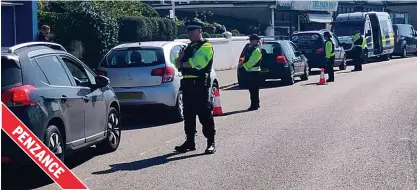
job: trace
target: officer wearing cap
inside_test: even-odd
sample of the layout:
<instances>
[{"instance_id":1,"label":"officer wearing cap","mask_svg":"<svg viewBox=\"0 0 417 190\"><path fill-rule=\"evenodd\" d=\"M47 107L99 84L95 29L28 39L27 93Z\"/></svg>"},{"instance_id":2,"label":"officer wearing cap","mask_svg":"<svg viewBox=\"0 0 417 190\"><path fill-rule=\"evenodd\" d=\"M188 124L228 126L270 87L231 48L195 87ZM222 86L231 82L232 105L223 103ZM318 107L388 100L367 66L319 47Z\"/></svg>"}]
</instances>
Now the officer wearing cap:
<instances>
[{"instance_id":1,"label":"officer wearing cap","mask_svg":"<svg viewBox=\"0 0 417 190\"><path fill-rule=\"evenodd\" d=\"M243 51L241 56L243 59L239 64L239 69L242 69L244 71L245 79L247 80L251 103L250 107L247 110L250 111L256 110L260 108L259 101L260 103L259 97L259 93L260 71L260 64L262 57L262 55L259 44L260 36L254 34L249 37L250 42L249 46Z\"/></svg>"},{"instance_id":2,"label":"officer wearing cap","mask_svg":"<svg viewBox=\"0 0 417 190\"><path fill-rule=\"evenodd\" d=\"M327 32L324 32L325 44L325 48L324 46L325 52L325 58L326 62L325 67L327 74L328 72L328 77L327 82L334 82L334 66L335 56L334 49L334 45L331 39L332 37L330 33L330 32L325 31Z\"/></svg>"},{"instance_id":3,"label":"officer wearing cap","mask_svg":"<svg viewBox=\"0 0 417 190\"><path fill-rule=\"evenodd\" d=\"M365 48L366 44L364 39L362 35L361 34L359 29L355 29L354 36L353 34L352 38L354 42L354 59L353 57L354 65L354 70L353 68L352 72L358 71L362 71L362 66L363 58L362 60L363 54L363 49Z\"/></svg>"},{"instance_id":4,"label":"officer wearing cap","mask_svg":"<svg viewBox=\"0 0 417 190\"><path fill-rule=\"evenodd\" d=\"M181 51L176 61L176 66L182 74L181 87L183 94L183 99L184 127L186 136L186 140L182 145L174 147L177 152L185 152L195 150L196 116L198 116L203 128L203 133L207 140L207 147L205 151L206 154L212 154L216 151L215 146L215 126L212 111L212 107L210 99L211 90L211 82L210 75L212 68L214 51L212 45L202 37L202 24L195 22L186 22L190 42L185 49Z\"/></svg>"}]
</instances>

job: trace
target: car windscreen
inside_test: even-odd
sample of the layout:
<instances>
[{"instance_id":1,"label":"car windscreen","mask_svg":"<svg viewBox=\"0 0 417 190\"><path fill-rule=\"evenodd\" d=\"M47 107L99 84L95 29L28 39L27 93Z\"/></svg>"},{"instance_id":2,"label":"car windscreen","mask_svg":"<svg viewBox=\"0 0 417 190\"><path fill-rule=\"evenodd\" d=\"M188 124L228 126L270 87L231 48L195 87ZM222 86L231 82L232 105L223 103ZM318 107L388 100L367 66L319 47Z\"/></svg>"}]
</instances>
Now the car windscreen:
<instances>
[{"instance_id":1,"label":"car windscreen","mask_svg":"<svg viewBox=\"0 0 417 190\"><path fill-rule=\"evenodd\" d=\"M393 25L393 28L395 32L393 33L398 34L401 36L413 36L412 32L413 34L413 32L410 26L406 25Z\"/></svg>"},{"instance_id":2,"label":"car windscreen","mask_svg":"<svg viewBox=\"0 0 417 190\"><path fill-rule=\"evenodd\" d=\"M317 49L322 47L323 45L323 40L320 34L316 33L302 33L298 34L295 34L291 36L291 41L299 47L299 49Z\"/></svg>"},{"instance_id":3,"label":"car windscreen","mask_svg":"<svg viewBox=\"0 0 417 190\"><path fill-rule=\"evenodd\" d=\"M165 62L163 50L160 48L128 48L124 49L115 49L110 52L99 66L113 68L141 67L155 66L156 65L164 64Z\"/></svg>"},{"instance_id":4,"label":"car windscreen","mask_svg":"<svg viewBox=\"0 0 417 190\"><path fill-rule=\"evenodd\" d=\"M358 31L362 34L364 30L364 22L337 22L333 24L333 31L335 35L340 37L343 36L352 36L354 35L356 31Z\"/></svg>"},{"instance_id":5,"label":"car windscreen","mask_svg":"<svg viewBox=\"0 0 417 190\"><path fill-rule=\"evenodd\" d=\"M22 84L22 74L21 70L15 62L15 61L2 57L1 60L1 81L2 91L6 89L3 88L11 87Z\"/></svg>"}]
</instances>

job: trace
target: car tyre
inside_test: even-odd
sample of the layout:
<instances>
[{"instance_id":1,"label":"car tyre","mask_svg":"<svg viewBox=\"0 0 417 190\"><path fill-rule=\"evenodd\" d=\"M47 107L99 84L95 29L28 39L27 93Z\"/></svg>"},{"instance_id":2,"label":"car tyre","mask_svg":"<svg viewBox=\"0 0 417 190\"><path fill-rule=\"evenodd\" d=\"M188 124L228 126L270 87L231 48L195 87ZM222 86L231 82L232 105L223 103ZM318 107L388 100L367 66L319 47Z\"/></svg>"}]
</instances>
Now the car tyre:
<instances>
[{"instance_id":1,"label":"car tyre","mask_svg":"<svg viewBox=\"0 0 417 190\"><path fill-rule=\"evenodd\" d=\"M175 112L174 116L174 120L179 122L184 120L183 105L183 94L182 90L179 90L177 97L176 104L174 108L174 112Z\"/></svg>"},{"instance_id":2,"label":"car tyre","mask_svg":"<svg viewBox=\"0 0 417 190\"><path fill-rule=\"evenodd\" d=\"M294 74L294 69L292 68L290 68L290 73L289 71L288 75L283 81L285 85L293 85L295 83Z\"/></svg>"},{"instance_id":3,"label":"car tyre","mask_svg":"<svg viewBox=\"0 0 417 190\"><path fill-rule=\"evenodd\" d=\"M407 51L406 47L403 47L402 55L401 56L402 58L406 58L407 56Z\"/></svg>"},{"instance_id":4,"label":"car tyre","mask_svg":"<svg viewBox=\"0 0 417 190\"><path fill-rule=\"evenodd\" d=\"M57 156L62 162L64 162L65 154L65 142L57 126L53 125L49 125L45 133L45 143L51 152Z\"/></svg>"},{"instance_id":5,"label":"car tyre","mask_svg":"<svg viewBox=\"0 0 417 190\"><path fill-rule=\"evenodd\" d=\"M308 80L309 76L309 68L306 67L304 71L304 73L301 77L300 76L301 80L305 81Z\"/></svg>"},{"instance_id":6,"label":"car tyre","mask_svg":"<svg viewBox=\"0 0 417 190\"><path fill-rule=\"evenodd\" d=\"M110 110L108 116L106 130L106 138L95 146L102 152L106 153L116 151L119 146L121 138L120 117L117 110L113 107L110 107Z\"/></svg>"}]
</instances>

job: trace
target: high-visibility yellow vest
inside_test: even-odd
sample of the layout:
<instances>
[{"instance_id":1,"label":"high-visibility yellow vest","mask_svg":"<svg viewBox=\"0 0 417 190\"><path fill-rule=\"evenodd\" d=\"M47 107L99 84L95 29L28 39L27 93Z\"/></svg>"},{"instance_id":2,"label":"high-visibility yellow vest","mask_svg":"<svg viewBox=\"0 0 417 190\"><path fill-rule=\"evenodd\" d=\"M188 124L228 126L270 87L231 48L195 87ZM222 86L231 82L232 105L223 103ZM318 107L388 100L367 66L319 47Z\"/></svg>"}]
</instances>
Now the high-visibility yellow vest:
<instances>
[{"instance_id":1,"label":"high-visibility yellow vest","mask_svg":"<svg viewBox=\"0 0 417 190\"><path fill-rule=\"evenodd\" d=\"M256 47L252 52L250 56L251 57L245 57L244 61L245 60L248 60L243 63L242 64L246 71L250 72L254 72L259 71L261 70L260 65L260 60L262 59L262 55L261 51L259 47Z\"/></svg>"}]
</instances>

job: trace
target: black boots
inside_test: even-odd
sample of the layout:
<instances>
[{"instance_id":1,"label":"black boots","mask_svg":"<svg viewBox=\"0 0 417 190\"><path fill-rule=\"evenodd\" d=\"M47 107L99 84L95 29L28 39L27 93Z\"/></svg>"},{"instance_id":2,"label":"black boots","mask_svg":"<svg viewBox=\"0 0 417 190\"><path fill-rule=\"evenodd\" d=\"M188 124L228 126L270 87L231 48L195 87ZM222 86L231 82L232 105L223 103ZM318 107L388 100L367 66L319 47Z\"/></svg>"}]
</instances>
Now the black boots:
<instances>
[{"instance_id":1,"label":"black boots","mask_svg":"<svg viewBox=\"0 0 417 190\"><path fill-rule=\"evenodd\" d=\"M255 106L253 106L252 105L246 110L248 111L252 111L257 110L261 107L259 105Z\"/></svg>"},{"instance_id":2,"label":"black boots","mask_svg":"<svg viewBox=\"0 0 417 190\"><path fill-rule=\"evenodd\" d=\"M189 151L193 151L196 150L195 143L193 138L187 138L187 139L182 145L178 146L175 147L175 150L181 153L185 153ZM214 139L208 139L207 143L207 147L205 151L205 154L211 154L215 153L216 149L215 148L215 144Z\"/></svg>"},{"instance_id":3,"label":"black boots","mask_svg":"<svg viewBox=\"0 0 417 190\"><path fill-rule=\"evenodd\" d=\"M178 146L175 147L175 150L179 152L184 153L188 151L192 151L196 150L195 145L194 136L190 138L188 136L187 139L182 145Z\"/></svg>"},{"instance_id":4,"label":"black boots","mask_svg":"<svg viewBox=\"0 0 417 190\"><path fill-rule=\"evenodd\" d=\"M205 154L211 154L215 153L216 149L215 148L215 144L214 139L210 139L212 140L208 140L207 145L207 147L205 151Z\"/></svg>"}]
</instances>

